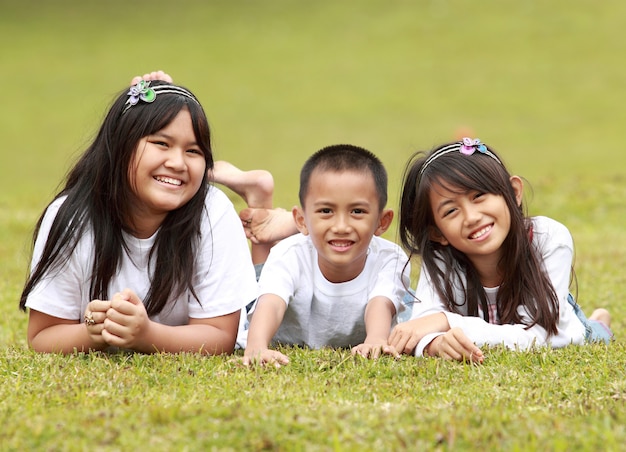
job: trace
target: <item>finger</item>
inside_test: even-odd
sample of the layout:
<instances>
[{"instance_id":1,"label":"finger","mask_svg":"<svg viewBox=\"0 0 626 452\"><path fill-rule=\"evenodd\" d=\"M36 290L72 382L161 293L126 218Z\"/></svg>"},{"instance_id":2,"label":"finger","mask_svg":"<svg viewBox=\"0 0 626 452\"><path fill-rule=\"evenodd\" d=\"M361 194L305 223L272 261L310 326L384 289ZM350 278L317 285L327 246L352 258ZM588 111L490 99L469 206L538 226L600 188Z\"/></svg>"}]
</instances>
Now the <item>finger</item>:
<instances>
[{"instance_id":1,"label":"finger","mask_svg":"<svg viewBox=\"0 0 626 452\"><path fill-rule=\"evenodd\" d=\"M412 335L408 337L408 339L404 345L403 349L402 349L405 354L412 354L414 351L418 343L418 340Z\"/></svg>"},{"instance_id":2,"label":"finger","mask_svg":"<svg viewBox=\"0 0 626 452\"><path fill-rule=\"evenodd\" d=\"M402 333L396 330L395 333L393 333L388 341L389 344L397 350L404 350L409 338L409 336L402 335Z\"/></svg>"},{"instance_id":3,"label":"finger","mask_svg":"<svg viewBox=\"0 0 626 452\"><path fill-rule=\"evenodd\" d=\"M87 329L90 336L97 336L101 335L103 330L104 330L104 324L102 323L97 323L93 325L87 325Z\"/></svg>"},{"instance_id":4,"label":"finger","mask_svg":"<svg viewBox=\"0 0 626 452\"><path fill-rule=\"evenodd\" d=\"M357 346L353 347L352 351L353 351L352 355L357 355L366 358L368 357L369 352L368 348L367 348L362 345Z\"/></svg>"},{"instance_id":5,"label":"finger","mask_svg":"<svg viewBox=\"0 0 626 452\"><path fill-rule=\"evenodd\" d=\"M392 346L386 345L388 346L384 346L382 350L384 354L391 355L395 358L400 358L401 356L399 352Z\"/></svg>"},{"instance_id":6,"label":"finger","mask_svg":"<svg viewBox=\"0 0 626 452\"><path fill-rule=\"evenodd\" d=\"M246 232L246 235L249 240L254 244L260 244L259 240L255 237L253 233L251 231L250 233Z\"/></svg>"},{"instance_id":7,"label":"finger","mask_svg":"<svg viewBox=\"0 0 626 452\"><path fill-rule=\"evenodd\" d=\"M111 301L111 308L120 312L127 315L134 315L137 311L136 306L142 305L141 301L137 295L129 289L126 289L121 292L115 294Z\"/></svg>"},{"instance_id":8,"label":"finger","mask_svg":"<svg viewBox=\"0 0 626 452\"><path fill-rule=\"evenodd\" d=\"M106 312L111 306L111 304L109 300L93 300L87 304L87 310L88 310L93 313L98 312Z\"/></svg>"},{"instance_id":9,"label":"finger","mask_svg":"<svg viewBox=\"0 0 626 452\"><path fill-rule=\"evenodd\" d=\"M86 317L90 316L91 319L95 322L94 325L101 324L103 323L106 318L106 312L96 311L92 311L85 314Z\"/></svg>"},{"instance_id":10,"label":"finger","mask_svg":"<svg viewBox=\"0 0 626 452\"><path fill-rule=\"evenodd\" d=\"M452 337L457 341L452 343L454 346L456 351L461 354L465 359L469 359L471 361L482 362L483 357L483 353L461 330L452 330Z\"/></svg>"},{"instance_id":11,"label":"finger","mask_svg":"<svg viewBox=\"0 0 626 452\"><path fill-rule=\"evenodd\" d=\"M392 330L388 339L388 343L390 344L394 343L397 339L399 335L398 332L399 331L397 327L394 327Z\"/></svg>"},{"instance_id":12,"label":"finger","mask_svg":"<svg viewBox=\"0 0 626 452\"><path fill-rule=\"evenodd\" d=\"M447 356L448 356L452 359L459 361L463 361L470 360L473 350L466 347L466 345L458 340L456 336L451 336L446 344L444 350Z\"/></svg>"},{"instance_id":13,"label":"finger","mask_svg":"<svg viewBox=\"0 0 626 452\"><path fill-rule=\"evenodd\" d=\"M128 301L135 305L141 305L142 301L139 297L135 292L128 288L125 288L121 293L121 295L123 299Z\"/></svg>"},{"instance_id":14,"label":"finger","mask_svg":"<svg viewBox=\"0 0 626 452\"><path fill-rule=\"evenodd\" d=\"M285 365L289 363L289 361L288 357L279 352L275 352L273 359L279 363Z\"/></svg>"}]
</instances>

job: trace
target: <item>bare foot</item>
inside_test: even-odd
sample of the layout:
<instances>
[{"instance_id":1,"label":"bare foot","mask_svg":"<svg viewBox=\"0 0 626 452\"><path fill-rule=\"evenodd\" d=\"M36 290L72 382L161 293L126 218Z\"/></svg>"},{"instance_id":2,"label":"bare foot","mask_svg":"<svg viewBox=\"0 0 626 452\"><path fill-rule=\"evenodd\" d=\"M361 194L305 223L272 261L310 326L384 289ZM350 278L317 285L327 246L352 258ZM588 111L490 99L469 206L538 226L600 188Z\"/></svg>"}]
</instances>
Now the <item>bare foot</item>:
<instances>
[{"instance_id":1,"label":"bare foot","mask_svg":"<svg viewBox=\"0 0 626 452\"><path fill-rule=\"evenodd\" d=\"M246 208L241 211L239 215L243 223L247 238L254 244L272 244L278 241L295 234L298 232L292 213L281 208L270 209L260 208Z\"/></svg>"},{"instance_id":2,"label":"bare foot","mask_svg":"<svg viewBox=\"0 0 626 452\"><path fill-rule=\"evenodd\" d=\"M243 171L226 161L215 161L212 173L212 177L214 181L227 187L242 197L248 206L252 208L260 208L271 209L273 206L272 202L274 186L274 181L270 172L263 170L257 170Z\"/></svg>"},{"instance_id":3,"label":"bare foot","mask_svg":"<svg viewBox=\"0 0 626 452\"><path fill-rule=\"evenodd\" d=\"M590 317L590 320L594 320L599 321L603 323L608 327L610 327L611 319L611 315L606 309L600 308L594 310Z\"/></svg>"}]
</instances>

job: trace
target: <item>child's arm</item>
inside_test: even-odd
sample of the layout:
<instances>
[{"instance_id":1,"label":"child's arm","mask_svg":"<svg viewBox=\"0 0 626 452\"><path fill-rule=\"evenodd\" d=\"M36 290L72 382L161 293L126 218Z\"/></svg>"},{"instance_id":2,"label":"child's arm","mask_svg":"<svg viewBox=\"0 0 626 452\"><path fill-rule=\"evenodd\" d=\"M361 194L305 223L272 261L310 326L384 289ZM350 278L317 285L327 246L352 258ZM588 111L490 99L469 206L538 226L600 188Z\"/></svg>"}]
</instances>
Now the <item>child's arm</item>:
<instances>
[{"instance_id":1,"label":"child's arm","mask_svg":"<svg viewBox=\"0 0 626 452\"><path fill-rule=\"evenodd\" d=\"M364 343L352 348L352 355L357 354L375 359L379 357L381 352L399 357L399 354L396 349L388 345L387 341L391 325L392 319L396 312L395 305L386 297L378 296L371 299L366 306L364 318L365 318L366 336Z\"/></svg>"},{"instance_id":2,"label":"child's arm","mask_svg":"<svg viewBox=\"0 0 626 452\"><path fill-rule=\"evenodd\" d=\"M103 350L109 346L98 334L91 335L88 331L87 325L78 321L58 318L30 308L27 332L28 342L31 348L37 352L50 353L61 353L68 354L77 351L86 352L90 350ZM93 327L102 330L102 325ZM99 336L100 340L93 340Z\"/></svg>"},{"instance_id":3,"label":"child's arm","mask_svg":"<svg viewBox=\"0 0 626 452\"><path fill-rule=\"evenodd\" d=\"M229 314L210 318L190 318L188 325L171 326L158 323L150 319L141 300L133 291L126 289L122 292L115 294L111 301L111 307L106 313L106 318L103 324L102 337L109 345L146 353L163 352L177 353L182 352L193 352L209 354L215 354L232 353L236 339L239 322L239 310Z\"/></svg>"},{"instance_id":4,"label":"child's arm","mask_svg":"<svg viewBox=\"0 0 626 452\"><path fill-rule=\"evenodd\" d=\"M284 317L287 307L287 305L283 299L276 295L272 294L264 294L259 299L256 307L253 313L248 333L247 345L244 353L243 364L248 365L252 363L257 363L262 365L266 363L271 363L277 365L284 365L289 363L288 357L277 351L269 349L269 344L279 327Z\"/></svg>"}]
</instances>

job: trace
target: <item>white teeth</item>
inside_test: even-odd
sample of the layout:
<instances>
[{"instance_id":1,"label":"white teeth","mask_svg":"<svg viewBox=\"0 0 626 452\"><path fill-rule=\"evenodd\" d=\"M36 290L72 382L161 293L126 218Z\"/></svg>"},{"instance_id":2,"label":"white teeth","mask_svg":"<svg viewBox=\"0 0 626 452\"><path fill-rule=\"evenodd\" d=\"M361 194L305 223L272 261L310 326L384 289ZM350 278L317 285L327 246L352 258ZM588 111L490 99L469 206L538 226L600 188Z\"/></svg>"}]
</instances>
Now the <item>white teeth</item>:
<instances>
[{"instance_id":1,"label":"white teeth","mask_svg":"<svg viewBox=\"0 0 626 452\"><path fill-rule=\"evenodd\" d=\"M155 179L160 182L161 182L178 186L182 185L182 181L180 180L167 177L162 177L156 176Z\"/></svg>"},{"instance_id":2,"label":"white teeth","mask_svg":"<svg viewBox=\"0 0 626 452\"><path fill-rule=\"evenodd\" d=\"M489 231L492 227L491 225L486 227L485 227L475 233L470 236L471 239L475 239L479 238Z\"/></svg>"},{"instance_id":3,"label":"white teeth","mask_svg":"<svg viewBox=\"0 0 626 452\"><path fill-rule=\"evenodd\" d=\"M352 242L338 241L332 241L330 242L332 246L342 247L346 247L350 246Z\"/></svg>"}]
</instances>

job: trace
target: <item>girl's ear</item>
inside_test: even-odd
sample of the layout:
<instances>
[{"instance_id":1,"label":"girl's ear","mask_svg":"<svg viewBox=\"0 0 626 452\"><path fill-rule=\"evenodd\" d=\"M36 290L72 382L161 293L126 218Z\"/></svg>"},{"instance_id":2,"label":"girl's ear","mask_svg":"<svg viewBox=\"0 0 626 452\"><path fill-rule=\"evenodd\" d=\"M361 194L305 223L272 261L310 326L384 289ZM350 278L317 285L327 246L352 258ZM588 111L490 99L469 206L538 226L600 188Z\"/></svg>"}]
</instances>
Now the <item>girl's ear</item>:
<instances>
[{"instance_id":1,"label":"girl's ear","mask_svg":"<svg viewBox=\"0 0 626 452\"><path fill-rule=\"evenodd\" d=\"M375 231L374 235L379 236L383 234L390 226L394 217L394 213L392 209L384 209L380 215L378 227Z\"/></svg>"},{"instance_id":2,"label":"girl's ear","mask_svg":"<svg viewBox=\"0 0 626 452\"><path fill-rule=\"evenodd\" d=\"M438 243L442 245L442 246L446 246L449 245L449 242L437 227L431 226L429 230L429 236L430 240Z\"/></svg>"},{"instance_id":3,"label":"girl's ear","mask_svg":"<svg viewBox=\"0 0 626 452\"><path fill-rule=\"evenodd\" d=\"M297 228L302 235L308 235L308 228L307 230L303 209L298 206L294 206L292 210L292 214Z\"/></svg>"},{"instance_id":4,"label":"girl's ear","mask_svg":"<svg viewBox=\"0 0 626 452\"><path fill-rule=\"evenodd\" d=\"M510 182L513 188L515 194L516 202L518 206L522 206L521 205L523 198L523 183L522 179L518 176L511 176L510 178Z\"/></svg>"}]
</instances>

